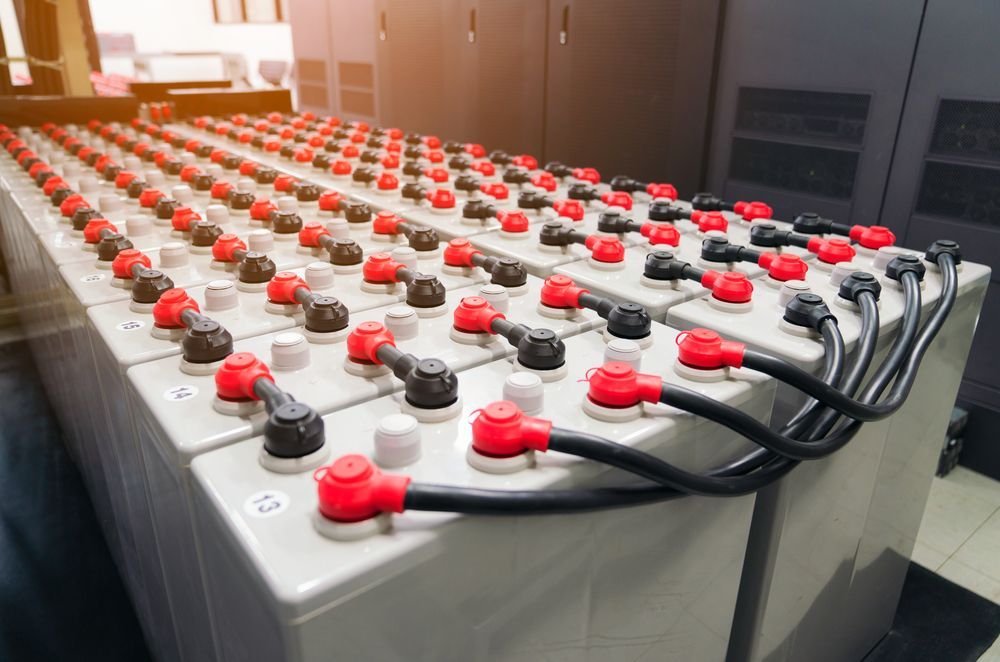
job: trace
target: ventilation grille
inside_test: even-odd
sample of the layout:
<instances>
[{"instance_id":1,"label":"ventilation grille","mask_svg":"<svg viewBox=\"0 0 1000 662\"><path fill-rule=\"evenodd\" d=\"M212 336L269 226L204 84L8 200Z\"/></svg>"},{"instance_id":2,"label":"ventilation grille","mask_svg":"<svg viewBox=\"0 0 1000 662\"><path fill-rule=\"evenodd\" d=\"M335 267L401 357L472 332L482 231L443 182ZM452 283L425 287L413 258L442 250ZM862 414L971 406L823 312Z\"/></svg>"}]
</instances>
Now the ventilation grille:
<instances>
[{"instance_id":1,"label":"ventilation grille","mask_svg":"<svg viewBox=\"0 0 1000 662\"><path fill-rule=\"evenodd\" d=\"M748 138L734 138L728 177L748 184L847 201L852 196L858 161L858 153L854 151L791 144Z\"/></svg>"},{"instance_id":2,"label":"ventilation grille","mask_svg":"<svg viewBox=\"0 0 1000 662\"><path fill-rule=\"evenodd\" d=\"M325 85L306 83L300 82L298 87L299 95L299 102L304 105L321 108L328 108L328 90Z\"/></svg>"},{"instance_id":3,"label":"ventilation grille","mask_svg":"<svg viewBox=\"0 0 1000 662\"><path fill-rule=\"evenodd\" d=\"M739 92L736 120L737 130L794 138L815 139L860 145L863 141L871 96L866 94L845 93L742 87Z\"/></svg>"},{"instance_id":4,"label":"ventilation grille","mask_svg":"<svg viewBox=\"0 0 1000 662\"><path fill-rule=\"evenodd\" d=\"M1000 169L931 161L926 161L916 207L917 214L936 216L1000 227Z\"/></svg>"},{"instance_id":5,"label":"ventilation grille","mask_svg":"<svg viewBox=\"0 0 1000 662\"><path fill-rule=\"evenodd\" d=\"M932 154L953 155L965 158L986 160L1000 164L1000 103L996 102L945 99L940 102L933 131L930 150Z\"/></svg>"},{"instance_id":6,"label":"ventilation grille","mask_svg":"<svg viewBox=\"0 0 1000 662\"><path fill-rule=\"evenodd\" d=\"M299 80L326 84L327 79L326 64L323 60L297 59L296 62Z\"/></svg>"}]
</instances>

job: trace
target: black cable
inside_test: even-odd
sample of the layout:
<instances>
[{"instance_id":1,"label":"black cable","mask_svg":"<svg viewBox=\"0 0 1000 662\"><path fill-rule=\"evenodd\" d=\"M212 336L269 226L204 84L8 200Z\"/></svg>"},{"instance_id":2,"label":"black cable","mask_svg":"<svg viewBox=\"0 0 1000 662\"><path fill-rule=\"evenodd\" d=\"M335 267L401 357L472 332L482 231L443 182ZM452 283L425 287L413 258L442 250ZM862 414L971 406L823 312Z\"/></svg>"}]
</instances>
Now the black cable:
<instances>
[{"instance_id":1,"label":"black cable","mask_svg":"<svg viewBox=\"0 0 1000 662\"><path fill-rule=\"evenodd\" d=\"M840 386L840 391L853 398L870 366L877 346L879 331L879 311L876 298L871 291L863 291L858 294L856 302L860 306L861 318L860 332L856 343L857 353ZM819 439L829 433L840 417L833 409L825 409L819 415L811 429L808 439ZM918 304L915 310L920 310Z\"/></svg>"},{"instance_id":2,"label":"black cable","mask_svg":"<svg viewBox=\"0 0 1000 662\"><path fill-rule=\"evenodd\" d=\"M857 400L829 385L823 383L813 375L782 359L751 350L745 350L743 365L770 375L805 392L825 405L853 419L864 422L884 419L895 412L902 404L915 378L915 373L926 347L933 338L925 339L923 349L917 353L917 342L914 343L914 351L900 370L890 395L884 402L875 404ZM952 292L949 303L938 324L939 329L953 304L955 292ZM939 305L945 301L944 296L948 281L947 275L943 280L942 295ZM904 288L906 281L915 280L913 274L904 274ZM955 289L954 278L951 287ZM948 270L942 269L943 274Z\"/></svg>"},{"instance_id":3,"label":"black cable","mask_svg":"<svg viewBox=\"0 0 1000 662\"><path fill-rule=\"evenodd\" d=\"M454 512L483 515L538 514L571 513L639 505L679 497L680 492L660 485L640 484L625 487L575 490L554 490L522 491L490 490L410 483L403 503L406 509ZM946 253L939 258L943 280L942 297L920 335L913 343L916 361L912 355L906 365L919 364L923 354L939 330L953 305L957 292L955 263ZM903 325L897 343L862 394L861 401L877 398L894 373L894 354L903 354L908 348L909 330L919 318L919 296L916 308L912 306L912 298L908 296ZM784 458L778 458L753 473L767 475L776 480L792 469L798 463ZM725 475L733 470L733 462L705 472L709 476ZM860 427L860 421L851 421L845 428ZM840 438L854 436L841 434Z\"/></svg>"},{"instance_id":4,"label":"black cable","mask_svg":"<svg viewBox=\"0 0 1000 662\"><path fill-rule=\"evenodd\" d=\"M555 427L550 430L548 449L597 461L635 474L647 479L686 493L707 496L735 496L755 491L768 484L755 477L740 479L715 477L689 472L649 454L597 436Z\"/></svg>"}]
</instances>

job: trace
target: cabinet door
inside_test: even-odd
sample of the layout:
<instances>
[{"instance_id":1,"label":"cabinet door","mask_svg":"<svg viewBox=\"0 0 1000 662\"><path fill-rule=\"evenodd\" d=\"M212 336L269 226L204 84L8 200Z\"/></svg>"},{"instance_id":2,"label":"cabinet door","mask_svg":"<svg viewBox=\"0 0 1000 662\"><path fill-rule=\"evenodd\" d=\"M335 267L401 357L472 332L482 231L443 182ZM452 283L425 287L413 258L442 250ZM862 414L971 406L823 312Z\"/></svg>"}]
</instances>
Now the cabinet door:
<instances>
[{"instance_id":1,"label":"cabinet door","mask_svg":"<svg viewBox=\"0 0 1000 662\"><path fill-rule=\"evenodd\" d=\"M298 109L330 114L336 106L331 83L334 77L333 59L330 47L332 43L330 7L328 0L290 0L288 7L288 19L291 27Z\"/></svg>"},{"instance_id":2,"label":"cabinet door","mask_svg":"<svg viewBox=\"0 0 1000 662\"><path fill-rule=\"evenodd\" d=\"M529 153L541 159L543 144L543 117L545 82L546 3L538 0L465 0L463 22L468 58L462 58L466 65L462 73L463 98L471 115L470 132L464 139L482 144L488 149L503 149L513 153Z\"/></svg>"},{"instance_id":3,"label":"cabinet door","mask_svg":"<svg viewBox=\"0 0 1000 662\"><path fill-rule=\"evenodd\" d=\"M779 219L812 210L844 222L870 224L877 218L886 184L895 137L922 18L923 2L873 3L866 0L804 0L781 4L769 0L745 0L727 3L721 46L708 183L709 189L727 199L763 199L773 206Z\"/></svg>"},{"instance_id":4,"label":"cabinet door","mask_svg":"<svg viewBox=\"0 0 1000 662\"><path fill-rule=\"evenodd\" d=\"M377 5L376 27L378 34L376 50L378 71L379 119L384 126L397 126L405 130L439 135L443 138L466 135L463 118L468 114L468 107L464 106L459 74L466 34L460 0L381 0Z\"/></svg>"},{"instance_id":5,"label":"cabinet door","mask_svg":"<svg viewBox=\"0 0 1000 662\"><path fill-rule=\"evenodd\" d=\"M960 242L964 259L989 265L993 270L993 279L986 300L961 389L962 400L1000 413L1000 358L993 343L1000 331L1000 201L1000 79L996 75L996 26L1000 20L1000 6L984 0L929 0L927 6L895 152L881 222L896 229L902 244L919 250L938 238L949 238Z\"/></svg>"},{"instance_id":6,"label":"cabinet door","mask_svg":"<svg viewBox=\"0 0 1000 662\"><path fill-rule=\"evenodd\" d=\"M575 165L597 167L606 180L617 173L674 183L684 195L690 195L700 182L719 2L704 0L621 0L613 3L602 0L550 0L549 7L544 157Z\"/></svg>"}]
</instances>

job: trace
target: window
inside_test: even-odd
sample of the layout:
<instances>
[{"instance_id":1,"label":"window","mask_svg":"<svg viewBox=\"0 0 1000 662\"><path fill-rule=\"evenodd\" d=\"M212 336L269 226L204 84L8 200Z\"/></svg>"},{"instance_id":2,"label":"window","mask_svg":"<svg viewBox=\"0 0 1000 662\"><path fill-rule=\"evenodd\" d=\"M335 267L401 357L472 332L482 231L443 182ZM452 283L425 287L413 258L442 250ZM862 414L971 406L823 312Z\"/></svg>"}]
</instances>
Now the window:
<instances>
[{"instance_id":1,"label":"window","mask_svg":"<svg viewBox=\"0 0 1000 662\"><path fill-rule=\"evenodd\" d=\"M217 23L227 24L248 23L275 23L287 20L287 0L213 0L214 16Z\"/></svg>"}]
</instances>

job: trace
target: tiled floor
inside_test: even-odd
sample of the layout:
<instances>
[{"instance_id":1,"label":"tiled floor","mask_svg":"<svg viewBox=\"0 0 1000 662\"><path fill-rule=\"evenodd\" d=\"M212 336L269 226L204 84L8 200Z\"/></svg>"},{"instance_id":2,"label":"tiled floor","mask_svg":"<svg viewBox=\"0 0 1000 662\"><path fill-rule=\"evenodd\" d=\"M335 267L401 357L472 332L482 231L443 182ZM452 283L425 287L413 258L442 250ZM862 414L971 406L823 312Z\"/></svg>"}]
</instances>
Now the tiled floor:
<instances>
[{"instance_id":1,"label":"tiled floor","mask_svg":"<svg viewBox=\"0 0 1000 662\"><path fill-rule=\"evenodd\" d=\"M935 478L914 551L913 560L962 586L995 602L1000 603L1000 483L963 467L958 467L945 478ZM980 660L1000 660L1000 639Z\"/></svg>"}]
</instances>

